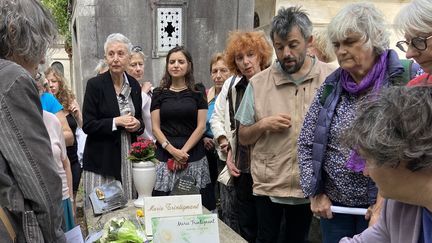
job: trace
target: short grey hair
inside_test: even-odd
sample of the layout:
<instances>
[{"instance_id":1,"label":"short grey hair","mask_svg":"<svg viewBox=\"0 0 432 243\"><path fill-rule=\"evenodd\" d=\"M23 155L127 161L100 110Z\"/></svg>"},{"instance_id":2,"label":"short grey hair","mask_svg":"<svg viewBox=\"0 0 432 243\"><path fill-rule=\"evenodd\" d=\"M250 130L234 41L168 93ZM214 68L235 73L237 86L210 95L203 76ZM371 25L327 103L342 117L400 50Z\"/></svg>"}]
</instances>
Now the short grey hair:
<instances>
[{"instance_id":1,"label":"short grey hair","mask_svg":"<svg viewBox=\"0 0 432 243\"><path fill-rule=\"evenodd\" d=\"M372 97L360 105L358 114L350 129L346 130L344 139L349 146L358 150L365 159L371 159L376 165L381 166L397 167L402 162L406 163L406 168L412 171L416 171L427 168L432 168L432 87L421 86L411 87L393 86L383 90L381 94L376 98Z\"/></svg>"},{"instance_id":2,"label":"short grey hair","mask_svg":"<svg viewBox=\"0 0 432 243\"><path fill-rule=\"evenodd\" d=\"M421 34L432 34L432 2L429 0L413 0L413 1L401 9L395 18L394 21L395 28L404 35L407 34L410 38L415 37Z\"/></svg>"},{"instance_id":3,"label":"short grey hair","mask_svg":"<svg viewBox=\"0 0 432 243\"><path fill-rule=\"evenodd\" d=\"M13 56L22 58L25 62L32 63L39 63L44 57L49 46L53 44L57 36L57 27L49 11L44 8L38 0L10 0L6 1L2 0L0 3L0 57L9 59Z\"/></svg>"},{"instance_id":4,"label":"short grey hair","mask_svg":"<svg viewBox=\"0 0 432 243\"><path fill-rule=\"evenodd\" d=\"M355 33L360 34L372 47L376 55L380 55L384 51L389 48L390 39L389 41L390 34L388 30L388 26L385 21L383 14L371 3L353 3L344 7L331 21L328 26L327 33L330 42L339 42L346 39L350 34Z\"/></svg>"},{"instance_id":5,"label":"short grey hair","mask_svg":"<svg viewBox=\"0 0 432 243\"><path fill-rule=\"evenodd\" d=\"M274 34L277 34L280 38L285 39L290 32L291 32L293 27L297 26L302 34L305 40L309 38L312 34L313 27L311 22L306 12L298 6L294 6L296 7L284 8L279 9L278 14L272 19L270 35L272 41L274 42Z\"/></svg>"},{"instance_id":6,"label":"short grey hair","mask_svg":"<svg viewBox=\"0 0 432 243\"><path fill-rule=\"evenodd\" d=\"M111 33L107 38L104 44L104 52L106 55L108 45L112 43L117 42L125 44L127 48L128 52L128 54L131 54L132 44L130 40L127 37L120 33Z\"/></svg>"}]
</instances>

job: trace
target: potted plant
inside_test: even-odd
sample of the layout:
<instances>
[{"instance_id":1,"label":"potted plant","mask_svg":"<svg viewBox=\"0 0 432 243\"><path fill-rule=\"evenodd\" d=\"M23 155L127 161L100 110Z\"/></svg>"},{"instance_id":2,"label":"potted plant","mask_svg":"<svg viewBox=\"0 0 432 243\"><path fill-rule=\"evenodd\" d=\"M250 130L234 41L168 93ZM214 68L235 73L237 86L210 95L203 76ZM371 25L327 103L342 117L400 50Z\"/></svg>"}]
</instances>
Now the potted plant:
<instances>
[{"instance_id":1,"label":"potted plant","mask_svg":"<svg viewBox=\"0 0 432 243\"><path fill-rule=\"evenodd\" d=\"M132 143L128 158L132 163L132 174L135 187L138 193L138 198L134 202L135 207L144 207L144 197L151 197L152 191L155 184L156 177L156 173L155 164L159 162L157 160L155 157L155 152L156 146L152 140L142 138L138 138L137 142Z\"/></svg>"}]
</instances>

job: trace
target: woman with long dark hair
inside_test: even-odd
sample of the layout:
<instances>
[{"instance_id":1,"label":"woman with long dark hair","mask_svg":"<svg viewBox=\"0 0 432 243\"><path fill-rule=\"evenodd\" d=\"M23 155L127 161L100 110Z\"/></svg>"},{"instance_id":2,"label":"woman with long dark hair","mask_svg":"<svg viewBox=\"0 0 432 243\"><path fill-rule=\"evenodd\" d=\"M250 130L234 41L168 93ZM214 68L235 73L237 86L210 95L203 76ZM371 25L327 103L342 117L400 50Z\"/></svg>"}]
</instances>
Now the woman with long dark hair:
<instances>
[{"instance_id":1,"label":"woman with long dark hair","mask_svg":"<svg viewBox=\"0 0 432 243\"><path fill-rule=\"evenodd\" d=\"M166 70L159 88L155 89L153 93L151 107L152 129L158 145L156 152L157 159L162 162L158 164L156 168L157 174L156 184L152 195L170 195L176 181L183 176L190 176L194 181L202 196L203 204L207 209L211 210L215 208L215 204L214 195L211 190L209 170L202 138L206 126L207 102L204 93L196 90L193 69L192 57L188 51L182 47L178 46L170 50L166 58Z\"/></svg>"}]
</instances>

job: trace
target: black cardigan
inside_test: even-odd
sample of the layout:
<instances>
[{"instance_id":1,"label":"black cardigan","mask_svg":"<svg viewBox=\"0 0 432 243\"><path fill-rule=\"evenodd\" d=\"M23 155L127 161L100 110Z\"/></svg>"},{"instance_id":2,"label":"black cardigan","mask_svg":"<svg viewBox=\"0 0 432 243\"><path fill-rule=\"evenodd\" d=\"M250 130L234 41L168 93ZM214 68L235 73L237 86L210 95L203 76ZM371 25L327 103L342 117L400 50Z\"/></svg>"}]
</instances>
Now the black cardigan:
<instances>
[{"instance_id":1,"label":"black cardigan","mask_svg":"<svg viewBox=\"0 0 432 243\"><path fill-rule=\"evenodd\" d=\"M113 83L110 72L105 73L90 79L87 83L84 99L83 108L83 131L88 135L87 138L83 158L83 169L89 171L105 176L112 176L121 181L121 146L120 131L125 128L118 126L116 131L112 131L113 118L120 116L119 108ZM142 120L142 107L141 89L139 83L132 77L127 75L128 80L131 87L131 96L135 110L135 118L140 121L141 125L139 130L131 134L131 138L132 142L136 141L136 137L144 132L144 124Z\"/></svg>"}]
</instances>

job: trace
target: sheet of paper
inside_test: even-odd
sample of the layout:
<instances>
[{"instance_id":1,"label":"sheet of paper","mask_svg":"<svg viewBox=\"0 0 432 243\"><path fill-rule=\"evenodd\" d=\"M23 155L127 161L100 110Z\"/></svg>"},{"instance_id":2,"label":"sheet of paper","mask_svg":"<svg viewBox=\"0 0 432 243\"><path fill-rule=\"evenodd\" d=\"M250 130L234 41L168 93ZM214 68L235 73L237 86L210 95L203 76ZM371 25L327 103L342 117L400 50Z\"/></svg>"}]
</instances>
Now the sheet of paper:
<instances>
[{"instance_id":1,"label":"sheet of paper","mask_svg":"<svg viewBox=\"0 0 432 243\"><path fill-rule=\"evenodd\" d=\"M334 213L348 214L355 215L365 215L367 211L367 209L363 208L355 208L347 207L335 206L331 206L331 211Z\"/></svg>"},{"instance_id":2,"label":"sheet of paper","mask_svg":"<svg viewBox=\"0 0 432 243\"><path fill-rule=\"evenodd\" d=\"M201 195L200 194L196 195L191 195L171 196L149 197L144 197L144 205L145 225L146 235L152 235L152 223L151 219L154 217L169 217L176 216L193 215L202 214L202 210Z\"/></svg>"},{"instance_id":3,"label":"sheet of paper","mask_svg":"<svg viewBox=\"0 0 432 243\"><path fill-rule=\"evenodd\" d=\"M219 243L219 235L217 214L202 214L200 215L186 216L166 217L152 218L153 240L154 243L160 243L167 242L169 238L169 242L184 243Z\"/></svg>"},{"instance_id":4,"label":"sheet of paper","mask_svg":"<svg viewBox=\"0 0 432 243\"><path fill-rule=\"evenodd\" d=\"M69 231L65 233L67 243L84 243L84 241L80 226L78 225Z\"/></svg>"}]
</instances>

